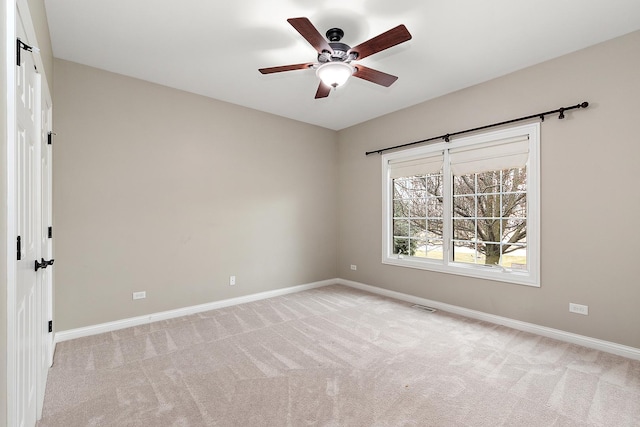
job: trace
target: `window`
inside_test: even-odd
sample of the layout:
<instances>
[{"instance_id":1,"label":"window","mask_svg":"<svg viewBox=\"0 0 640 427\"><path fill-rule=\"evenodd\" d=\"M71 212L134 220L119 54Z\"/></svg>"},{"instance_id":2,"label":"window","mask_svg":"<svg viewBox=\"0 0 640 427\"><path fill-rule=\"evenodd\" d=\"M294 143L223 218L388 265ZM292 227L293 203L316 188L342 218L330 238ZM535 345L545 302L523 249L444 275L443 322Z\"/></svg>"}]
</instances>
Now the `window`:
<instances>
[{"instance_id":1,"label":"window","mask_svg":"<svg viewBox=\"0 0 640 427\"><path fill-rule=\"evenodd\" d=\"M384 207L383 242L383 263L535 286L539 286L539 260L538 155L539 123L463 138L447 143L441 143L383 155Z\"/></svg>"}]
</instances>

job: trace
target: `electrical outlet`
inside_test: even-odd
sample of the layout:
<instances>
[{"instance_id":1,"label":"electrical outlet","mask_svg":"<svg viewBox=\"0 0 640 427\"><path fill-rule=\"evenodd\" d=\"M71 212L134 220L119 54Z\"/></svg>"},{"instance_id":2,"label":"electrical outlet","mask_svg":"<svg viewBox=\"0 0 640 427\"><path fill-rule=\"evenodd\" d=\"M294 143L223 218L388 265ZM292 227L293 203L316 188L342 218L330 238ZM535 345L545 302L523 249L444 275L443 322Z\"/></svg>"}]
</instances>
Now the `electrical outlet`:
<instances>
[{"instance_id":1,"label":"electrical outlet","mask_svg":"<svg viewBox=\"0 0 640 427\"><path fill-rule=\"evenodd\" d=\"M356 269L357 271L357 267L356 265L352 265L351 264L350 269L355 271Z\"/></svg>"},{"instance_id":2,"label":"electrical outlet","mask_svg":"<svg viewBox=\"0 0 640 427\"><path fill-rule=\"evenodd\" d=\"M133 300L144 299L146 298L146 291L141 291L139 292L133 292L132 296Z\"/></svg>"},{"instance_id":3,"label":"electrical outlet","mask_svg":"<svg viewBox=\"0 0 640 427\"><path fill-rule=\"evenodd\" d=\"M588 306L586 305L577 304L573 303L569 303L569 310L570 312L584 315L588 315Z\"/></svg>"},{"instance_id":4,"label":"electrical outlet","mask_svg":"<svg viewBox=\"0 0 640 427\"><path fill-rule=\"evenodd\" d=\"M229 285L231 286L236 285L236 276L230 276L229 281Z\"/></svg>"}]
</instances>

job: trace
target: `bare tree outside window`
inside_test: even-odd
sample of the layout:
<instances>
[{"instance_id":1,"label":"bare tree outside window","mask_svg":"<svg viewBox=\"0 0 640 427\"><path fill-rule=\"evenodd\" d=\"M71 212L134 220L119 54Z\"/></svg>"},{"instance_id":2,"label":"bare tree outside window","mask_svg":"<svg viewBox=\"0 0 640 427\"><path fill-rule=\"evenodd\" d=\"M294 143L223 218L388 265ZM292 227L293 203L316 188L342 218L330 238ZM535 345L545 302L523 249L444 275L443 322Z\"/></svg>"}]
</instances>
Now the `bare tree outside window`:
<instances>
[{"instance_id":1,"label":"bare tree outside window","mask_svg":"<svg viewBox=\"0 0 640 427\"><path fill-rule=\"evenodd\" d=\"M501 265L505 267L526 269L527 195L527 168L516 168L453 177L453 188L452 243L453 261L467 263L491 265ZM442 259L442 246L445 239L443 223L443 174L430 174L421 176L404 177L393 180L393 254L436 259Z\"/></svg>"},{"instance_id":2,"label":"bare tree outside window","mask_svg":"<svg viewBox=\"0 0 640 427\"><path fill-rule=\"evenodd\" d=\"M526 194L527 171L525 167L498 171L492 171L453 177L453 239L454 261L480 263L488 265L502 265L503 267L526 268L527 201ZM476 259L470 260L466 255L470 253ZM508 254L514 254L508 258L504 256Z\"/></svg>"},{"instance_id":3,"label":"bare tree outside window","mask_svg":"<svg viewBox=\"0 0 640 427\"><path fill-rule=\"evenodd\" d=\"M429 174L421 176L405 177L393 180L394 197L393 204L393 220L394 254L405 255L436 259L442 259L443 229L443 179L442 174Z\"/></svg>"}]
</instances>

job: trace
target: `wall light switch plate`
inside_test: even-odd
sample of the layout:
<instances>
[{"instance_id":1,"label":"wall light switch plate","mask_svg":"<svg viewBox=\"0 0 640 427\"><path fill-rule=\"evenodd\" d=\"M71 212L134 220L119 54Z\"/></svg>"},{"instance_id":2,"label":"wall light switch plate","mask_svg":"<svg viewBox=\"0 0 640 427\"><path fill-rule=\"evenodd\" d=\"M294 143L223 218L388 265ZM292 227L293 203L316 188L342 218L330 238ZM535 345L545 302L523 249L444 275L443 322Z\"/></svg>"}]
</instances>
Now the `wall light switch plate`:
<instances>
[{"instance_id":1,"label":"wall light switch plate","mask_svg":"<svg viewBox=\"0 0 640 427\"><path fill-rule=\"evenodd\" d=\"M588 306L579 304L571 303L569 303L569 310L570 312L584 315L588 315Z\"/></svg>"},{"instance_id":2,"label":"wall light switch plate","mask_svg":"<svg viewBox=\"0 0 640 427\"><path fill-rule=\"evenodd\" d=\"M355 271L356 269L357 271L357 267L356 265L352 265L351 264L350 269Z\"/></svg>"},{"instance_id":3,"label":"wall light switch plate","mask_svg":"<svg viewBox=\"0 0 640 427\"><path fill-rule=\"evenodd\" d=\"M140 292L133 292L133 296L132 294L133 300L142 299L146 298L146 291L142 291Z\"/></svg>"},{"instance_id":4,"label":"wall light switch plate","mask_svg":"<svg viewBox=\"0 0 640 427\"><path fill-rule=\"evenodd\" d=\"M229 285L231 286L236 285L236 276L230 276L229 281Z\"/></svg>"}]
</instances>

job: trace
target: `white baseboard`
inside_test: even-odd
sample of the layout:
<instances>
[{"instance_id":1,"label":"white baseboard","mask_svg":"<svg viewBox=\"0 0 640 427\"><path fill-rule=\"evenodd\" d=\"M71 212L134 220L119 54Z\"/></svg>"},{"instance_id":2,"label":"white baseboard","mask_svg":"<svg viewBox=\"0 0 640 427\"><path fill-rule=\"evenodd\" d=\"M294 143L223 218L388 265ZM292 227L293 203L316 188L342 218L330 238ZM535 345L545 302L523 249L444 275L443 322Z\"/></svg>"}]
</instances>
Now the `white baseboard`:
<instances>
[{"instance_id":1,"label":"white baseboard","mask_svg":"<svg viewBox=\"0 0 640 427\"><path fill-rule=\"evenodd\" d=\"M238 297L172 310L74 329L56 332L55 337L55 343L126 328L198 313L231 306L322 287L334 284L338 284L408 302L432 307L444 311L475 319L497 324L551 338L618 355L640 361L640 349L538 325L431 300L358 282L337 278Z\"/></svg>"},{"instance_id":2,"label":"white baseboard","mask_svg":"<svg viewBox=\"0 0 640 427\"><path fill-rule=\"evenodd\" d=\"M505 326L519 330L598 350L636 360L640 360L640 349L611 342L538 325L482 312L402 293L343 279L335 279L337 283L343 285L388 297L416 304L424 305L448 312L471 318Z\"/></svg>"},{"instance_id":3,"label":"white baseboard","mask_svg":"<svg viewBox=\"0 0 640 427\"><path fill-rule=\"evenodd\" d=\"M192 306L130 318L95 325L57 332L55 334L55 343L88 336L114 331L126 328L179 317L231 306L270 298L335 284L337 283L337 279L332 279L279 289L238 297Z\"/></svg>"}]
</instances>

